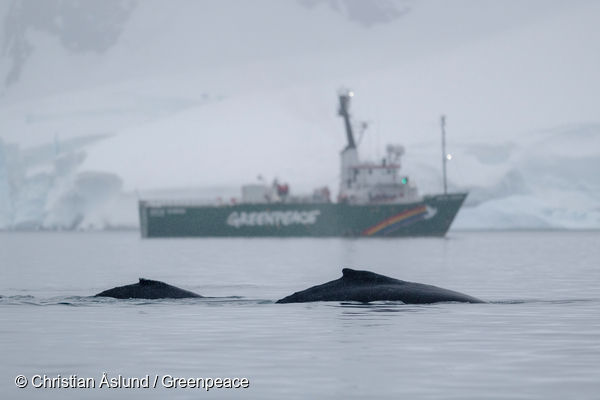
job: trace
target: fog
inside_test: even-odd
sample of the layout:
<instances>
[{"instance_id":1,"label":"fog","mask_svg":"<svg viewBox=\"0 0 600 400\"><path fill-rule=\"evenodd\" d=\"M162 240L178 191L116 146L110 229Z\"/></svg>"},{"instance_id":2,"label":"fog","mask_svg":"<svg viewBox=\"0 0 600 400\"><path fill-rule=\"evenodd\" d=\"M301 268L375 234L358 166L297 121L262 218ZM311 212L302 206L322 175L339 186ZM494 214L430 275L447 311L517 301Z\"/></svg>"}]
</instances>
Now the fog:
<instances>
[{"instance_id":1,"label":"fog","mask_svg":"<svg viewBox=\"0 0 600 400\"><path fill-rule=\"evenodd\" d=\"M351 109L354 120L370 123L358 149L363 159L380 159L388 142L406 146L402 167L423 194L441 193L440 115L446 115L449 189L468 190L470 194L452 229L600 229L600 27L600 5L597 1L361 0L148 1L118 0L4 0L0 5L0 229L97 229L138 226L136 198L228 198L240 195L240 185L255 182L259 176L289 183L293 193L307 193L326 184L335 195L339 184L339 151L346 145L342 121L337 115L336 92L342 86L355 92Z\"/></svg>"}]
</instances>

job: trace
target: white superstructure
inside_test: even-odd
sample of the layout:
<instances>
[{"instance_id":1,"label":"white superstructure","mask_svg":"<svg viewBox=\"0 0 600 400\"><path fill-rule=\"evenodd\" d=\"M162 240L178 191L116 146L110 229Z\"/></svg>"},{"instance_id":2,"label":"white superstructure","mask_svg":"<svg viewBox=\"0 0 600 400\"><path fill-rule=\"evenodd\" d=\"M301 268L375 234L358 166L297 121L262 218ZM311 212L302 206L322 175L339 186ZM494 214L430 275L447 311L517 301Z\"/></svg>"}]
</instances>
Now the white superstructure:
<instances>
[{"instance_id":1,"label":"white superstructure","mask_svg":"<svg viewBox=\"0 0 600 400\"><path fill-rule=\"evenodd\" d=\"M387 145L387 156L380 163L366 162L360 162L351 124L349 111L350 101L354 94L350 91L344 89L339 92L340 108L338 114L344 118L348 144L341 154L341 175L340 190L338 201L353 204L373 204L408 203L415 202L420 200L416 187L412 186L407 176L400 176L400 158L404 152L404 147L400 145Z\"/></svg>"}]
</instances>

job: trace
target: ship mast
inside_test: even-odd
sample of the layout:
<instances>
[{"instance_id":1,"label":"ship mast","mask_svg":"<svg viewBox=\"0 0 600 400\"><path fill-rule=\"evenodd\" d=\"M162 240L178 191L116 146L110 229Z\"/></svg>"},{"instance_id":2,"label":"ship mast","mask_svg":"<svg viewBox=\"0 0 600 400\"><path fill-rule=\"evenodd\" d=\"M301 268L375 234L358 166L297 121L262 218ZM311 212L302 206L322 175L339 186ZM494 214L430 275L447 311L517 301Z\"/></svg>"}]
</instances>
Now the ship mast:
<instances>
[{"instance_id":1,"label":"ship mast","mask_svg":"<svg viewBox=\"0 0 600 400\"><path fill-rule=\"evenodd\" d=\"M443 163L443 177L444 191L444 195L447 195L447 188L446 171L446 167L447 157L445 147L445 117L443 114L441 117L442 143L442 147Z\"/></svg>"},{"instance_id":2,"label":"ship mast","mask_svg":"<svg viewBox=\"0 0 600 400\"><path fill-rule=\"evenodd\" d=\"M350 120L349 108L350 106L350 98L354 96L353 92L346 89L343 89L338 92L340 104L338 115L342 116L344 120L347 137L347 146L341 151L341 171L340 198L344 198L352 196L352 192L356 183L356 175L357 171L353 169L359 165L359 161L358 154Z\"/></svg>"},{"instance_id":3,"label":"ship mast","mask_svg":"<svg viewBox=\"0 0 600 400\"><path fill-rule=\"evenodd\" d=\"M345 125L347 136L348 144L346 149L355 149L356 147L355 143L348 110L349 108L350 98L354 96L353 92L344 90L339 93L340 107L338 114L344 118Z\"/></svg>"}]
</instances>

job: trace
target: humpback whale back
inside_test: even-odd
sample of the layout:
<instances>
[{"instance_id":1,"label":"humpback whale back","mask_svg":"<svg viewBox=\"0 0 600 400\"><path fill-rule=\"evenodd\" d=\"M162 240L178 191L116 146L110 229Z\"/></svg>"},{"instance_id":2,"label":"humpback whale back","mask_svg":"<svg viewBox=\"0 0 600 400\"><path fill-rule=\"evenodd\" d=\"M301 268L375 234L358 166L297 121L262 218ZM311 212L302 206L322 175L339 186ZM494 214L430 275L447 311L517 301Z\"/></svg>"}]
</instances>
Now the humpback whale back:
<instances>
[{"instance_id":1,"label":"humpback whale back","mask_svg":"<svg viewBox=\"0 0 600 400\"><path fill-rule=\"evenodd\" d=\"M289 303L323 301L354 301L366 303L374 301L400 301L406 304L426 304L442 302L454 302L485 303L482 300L454 291L430 285L403 281L368 271L363 271L344 268L342 272L343 276L339 279L315 286L293 294L277 301L277 303Z\"/></svg>"},{"instance_id":2,"label":"humpback whale back","mask_svg":"<svg viewBox=\"0 0 600 400\"><path fill-rule=\"evenodd\" d=\"M118 287L104 291L94 296L97 297L111 297L119 299L130 299L134 298L139 299L155 299L170 298L174 299L187 298L202 298L203 296L197 294L165 283L164 282L141 278L139 278L139 283Z\"/></svg>"}]
</instances>

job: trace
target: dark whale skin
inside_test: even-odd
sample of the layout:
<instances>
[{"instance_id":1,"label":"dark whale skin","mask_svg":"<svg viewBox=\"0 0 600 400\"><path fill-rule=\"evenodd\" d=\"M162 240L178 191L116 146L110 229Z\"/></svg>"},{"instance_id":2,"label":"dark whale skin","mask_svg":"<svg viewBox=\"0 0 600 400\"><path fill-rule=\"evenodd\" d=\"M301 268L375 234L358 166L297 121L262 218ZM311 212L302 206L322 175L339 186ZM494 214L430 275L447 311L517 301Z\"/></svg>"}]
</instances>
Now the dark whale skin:
<instances>
[{"instance_id":1,"label":"dark whale skin","mask_svg":"<svg viewBox=\"0 0 600 400\"><path fill-rule=\"evenodd\" d=\"M342 272L343 276L339 279L298 292L277 301L278 304L324 301L352 301L366 303L377 301L400 301L406 304L426 304L446 302L487 303L486 302L471 296L454 291L430 285L403 281L368 271L363 271L344 268Z\"/></svg>"},{"instance_id":2,"label":"dark whale skin","mask_svg":"<svg viewBox=\"0 0 600 400\"><path fill-rule=\"evenodd\" d=\"M95 297L110 297L118 299L160 299L167 298L171 299L194 298L202 298L203 296L197 294L186 290L181 289L163 282L140 278L138 283L114 288L107 290L95 295Z\"/></svg>"}]
</instances>

